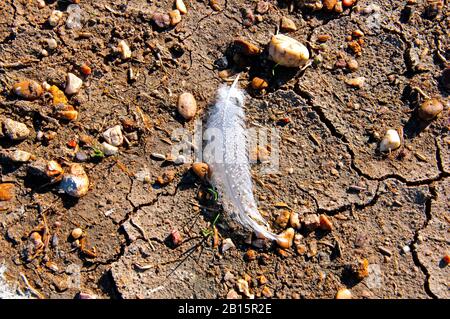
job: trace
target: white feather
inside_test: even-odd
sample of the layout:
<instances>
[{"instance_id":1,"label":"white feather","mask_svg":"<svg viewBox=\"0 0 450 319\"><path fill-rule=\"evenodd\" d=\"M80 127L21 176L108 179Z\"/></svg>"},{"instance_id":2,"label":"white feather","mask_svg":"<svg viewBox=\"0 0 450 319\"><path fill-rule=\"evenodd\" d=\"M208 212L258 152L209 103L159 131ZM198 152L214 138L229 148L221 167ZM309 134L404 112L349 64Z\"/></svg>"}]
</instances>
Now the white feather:
<instances>
[{"instance_id":1,"label":"white feather","mask_svg":"<svg viewBox=\"0 0 450 319\"><path fill-rule=\"evenodd\" d=\"M217 100L208 118L206 134L208 141L204 151L204 158L212 173L210 182L217 190L225 212L245 228L253 231L258 235L275 241L278 237L270 231L266 221L259 212L253 193L253 187L247 149L244 104L244 95L242 90L237 88L237 78L231 87L223 86L219 88Z\"/></svg>"}]
</instances>

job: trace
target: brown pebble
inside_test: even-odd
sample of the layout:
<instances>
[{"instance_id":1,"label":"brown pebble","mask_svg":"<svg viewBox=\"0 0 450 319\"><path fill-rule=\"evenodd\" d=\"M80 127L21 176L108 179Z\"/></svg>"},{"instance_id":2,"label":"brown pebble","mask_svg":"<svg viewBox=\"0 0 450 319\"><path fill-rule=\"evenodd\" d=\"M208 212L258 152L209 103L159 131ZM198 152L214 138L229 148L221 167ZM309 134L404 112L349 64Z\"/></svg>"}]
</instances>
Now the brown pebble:
<instances>
[{"instance_id":1,"label":"brown pebble","mask_svg":"<svg viewBox=\"0 0 450 319\"><path fill-rule=\"evenodd\" d=\"M333 10L337 2L337 0L322 0L323 7L324 9L329 11Z\"/></svg>"},{"instance_id":2,"label":"brown pebble","mask_svg":"<svg viewBox=\"0 0 450 319\"><path fill-rule=\"evenodd\" d=\"M293 242L293 237L294 239L295 232L293 228L289 228L277 236L277 240L276 241L279 246L284 249L287 249L291 247Z\"/></svg>"},{"instance_id":3,"label":"brown pebble","mask_svg":"<svg viewBox=\"0 0 450 319\"><path fill-rule=\"evenodd\" d=\"M192 164L192 169L195 174L201 179L203 180L209 177L209 167L206 163L198 162L197 162Z\"/></svg>"},{"instance_id":4,"label":"brown pebble","mask_svg":"<svg viewBox=\"0 0 450 319\"><path fill-rule=\"evenodd\" d=\"M268 280L264 275L260 275L257 279L259 284L261 285L265 285L268 281Z\"/></svg>"},{"instance_id":5,"label":"brown pebble","mask_svg":"<svg viewBox=\"0 0 450 319\"><path fill-rule=\"evenodd\" d=\"M246 40L242 39L236 39L234 42L235 47L243 54L248 56L252 56L257 55L261 53L261 49L257 46L253 44Z\"/></svg>"},{"instance_id":6,"label":"brown pebble","mask_svg":"<svg viewBox=\"0 0 450 319\"><path fill-rule=\"evenodd\" d=\"M264 287L262 291L262 293L266 298L270 298L274 295L273 294L269 287L265 286Z\"/></svg>"},{"instance_id":7,"label":"brown pebble","mask_svg":"<svg viewBox=\"0 0 450 319\"><path fill-rule=\"evenodd\" d=\"M312 231L320 227L320 219L318 215L314 214L308 214L304 219L304 223L307 230Z\"/></svg>"},{"instance_id":8,"label":"brown pebble","mask_svg":"<svg viewBox=\"0 0 450 319\"><path fill-rule=\"evenodd\" d=\"M179 10L177 9L176 9L169 12L170 20L170 24L173 26L177 25L180 21L181 23L181 14Z\"/></svg>"},{"instance_id":9,"label":"brown pebble","mask_svg":"<svg viewBox=\"0 0 450 319\"><path fill-rule=\"evenodd\" d=\"M247 261L251 261L256 260L257 255L255 250L250 249L245 253L244 258Z\"/></svg>"},{"instance_id":10,"label":"brown pebble","mask_svg":"<svg viewBox=\"0 0 450 319\"><path fill-rule=\"evenodd\" d=\"M331 231L333 227L332 223L328 217L326 215L322 214L321 214L319 218L320 218L320 227L322 230Z\"/></svg>"},{"instance_id":11,"label":"brown pebble","mask_svg":"<svg viewBox=\"0 0 450 319\"><path fill-rule=\"evenodd\" d=\"M337 293L335 297L335 299L352 299L352 296L351 291L345 288L341 288Z\"/></svg>"},{"instance_id":12,"label":"brown pebble","mask_svg":"<svg viewBox=\"0 0 450 319\"><path fill-rule=\"evenodd\" d=\"M438 99L434 98L430 99L428 99L423 102L420 106L418 110L418 114L421 119L427 121L431 120L437 117L443 110L443 105Z\"/></svg>"},{"instance_id":13,"label":"brown pebble","mask_svg":"<svg viewBox=\"0 0 450 319\"><path fill-rule=\"evenodd\" d=\"M179 96L178 101L178 111L183 118L188 121L195 117L197 110L197 104L194 96L190 93L183 93Z\"/></svg>"},{"instance_id":14,"label":"brown pebble","mask_svg":"<svg viewBox=\"0 0 450 319\"><path fill-rule=\"evenodd\" d=\"M286 17L282 17L281 21L281 25L280 26L282 31L288 32L292 32L297 30L297 28L294 22L290 19Z\"/></svg>"},{"instance_id":15,"label":"brown pebble","mask_svg":"<svg viewBox=\"0 0 450 319\"><path fill-rule=\"evenodd\" d=\"M254 77L256 78L253 78L251 83L251 87L256 90L262 90L268 87L268 84L265 80L258 77Z\"/></svg>"},{"instance_id":16,"label":"brown pebble","mask_svg":"<svg viewBox=\"0 0 450 319\"><path fill-rule=\"evenodd\" d=\"M173 181L175 177L175 171L171 170L166 170L162 175L157 178L157 182L161 185L166 185Z\"/></svg>"},{"instance_id":17,"label":"brown pebble","mask_svg":"<svg viewBox=\"0 0 450 319\"><path fill-rule=\"evenodd\" d=\"M357 61L355 59L351 59L347 62L347 66L349 70L353 72L357 70L359 66Z\"/></svg>"},{"instance_id":18,"label":"brown pebble","mask_svg":"<svg viewBox=\"0 0 450 319\"><path fill-rule=\"evenodd\" d=\"M291 212L287 210L282 210L284 211L281 211L276 220L276 222L281 228L285 228L287 225L289 221Z\"/></svg>"},{"instance_id":19,"label":"brown pebble","mask_svg":"<svg viewBox=\"0 0 450 319\"><path fill-rule=\"evenodd\" d=\"M330 38L331 40L331 36L327 34L321 34L317 36L317 40L322 43L327 42Z\"/></svg>"},{"instance_id":20,"label":"brown pebble","mask_svg":"<svg viewBox=\"0 0 450 319\"><path fill-rule=\"evenodd\" d=\"M182 242L182 237L179 231L175 229L173 231L172 229L170 236L171 244L176 247L180 245Z\"/></svg>"},{"instance_id":21,"label":"brown pebble","mask_svg":"<svg viewBox=\"0 0 450 319\"><path fill-rule=\"evenodd\" d=\"M17 96L27 100L35 100L39 98L43 93L44 91L42 87L38 82L31 80L25 80L14 84L13 89L14 92Z\"/></svg>"},{"instance_id":22,"label":"brown pebble","mask_svg":"<svg viewBox=\"0 0 450 319\"><path fill-rule=\"evenodd\" d=\"M221 11L222 9L222 7L220 5L218 0L210 0L210 3L209 1L211 8L215 11Z\"/></svg>"},{"instance_id":23,"label":"brown pebble","mask_svg":"<svg viewBox=\"0 0 450 319\"><path fill-rule=\"evenodd\" d=\"M169 15L165 13L157 12L155 12L152 17L152 21L160 28L166 28L170 26L171 24L171 19Z\"/></svg>"},{"instance_id":24,"label":"brown pebble","mask_svg":"<svg viewBox=\"0 0 450 319\"><path fill-rule=\"evenodd\" d=\"M14 196L15 195L14 188L14 184L10 183L2 183L4 184L0 184L0 201L7 201L11 200Z\"/></svg>"},{"instance_id":25,"label":"brown pebble","mask_svg":"<svg viewBox=\"0 0 450 319\"><path fill-rule=\"evenodd\" d=\"M343 59L338 59L335 63L335 68L345 68L347 66L347 62Z\"/></svg>"},{"instance_id":26,"label":"brown pebble","mask_svg":"<svg viewBox=\"0 0 450 319\"><path fill-rule=\"evenodd\" d=\"M255 17L251 9L246 8L241 10L242 14L242 23L245 27L249 27L253 25L255 21Z\"/></svg>"}]
</instances>

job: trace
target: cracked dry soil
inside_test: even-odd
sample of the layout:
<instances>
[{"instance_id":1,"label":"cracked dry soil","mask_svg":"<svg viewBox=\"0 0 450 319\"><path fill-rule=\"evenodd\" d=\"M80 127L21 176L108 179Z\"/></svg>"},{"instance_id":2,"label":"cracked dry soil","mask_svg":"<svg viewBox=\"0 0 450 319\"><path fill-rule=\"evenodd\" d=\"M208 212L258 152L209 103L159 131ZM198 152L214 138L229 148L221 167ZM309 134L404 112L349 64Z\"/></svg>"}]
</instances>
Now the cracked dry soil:
<instances>
[{"instance_id":1,"label":"cracked dry soil","mask_svg":"<svg viewBox=\"0 0 450 319\"><path fill-rule=\"evenodd\" d=\"M449 60L448 13L446 6L435 19L424 17L426 1L417 1L409 21L404 21L405 1L358 1L359 10L347 9L341 14L297 9L290 11L285 1L267 1L272 5L261 21L249 27L243 26L241 8L255 8L255 1L220 1L223 11L213 11L206 0L186 0L189 12L175 28L160 31L150 21L149 15L156 8L167 10L172 9L173 1L82 0L80 4L85 16L82 30L66 29L63 22L53 29L45 22L53 9L65 10L70 1L46 1L47 6L39 10L35 1L5 0L0 6L0 114L25 123L33 129L33 136L17 145L1 139L1 149L21 148L43 159L74 158L66 143L84 133L98 139L105 129L127 119L135 122L132 132L136 138L117 155L94 162L83 163L91 182L90 192L78 201L59 194L56 187L39 187L27 174L26 166L1 162L2 181L14 182L17 194L12 201L0 202L0 261L8 267L8 281L21 285L20 272L27 277L31 286L48 298L72 298L82 291L103 298L225 298L238 279L249 274L251 291L258 297L264 298L258 276L263 275L268 279L266 285L276 298L333 298L339 288L348 287L356 298L449 298L449 268L442 264L442 257L449 253L450 151L448 93L442 84L441 73L445 66L439 55ZM193 122L182 122L175 111L178 94L188 90L195 95L199 108L197 118L204 120L221 82L213 62L225 55L236 37L242 37L264 48L275 31L282 15L291 18L299 28L291 36L306 44L314 57L321 54L323 62L297 75L281 67L275 68L263 58L252 60L242 74L241 86L246 87L254 75L269 78L269 88L264 94L247 89L246 113L248 126L276 127L280 133L280 169L278 174L264 174L263 164L254 165L255 192L260 210L278 232L275 218L284 208L275 208L276 202L283 202L302 217L315 213L328 215L334 226L332 231L301 232L305 254L293 248L282 252L273 246L255 248L248 244L245 235L225 218L220 218L217 227L221 238L231 237L237 247L222 254L209 239L202 239L201 230L209 227L220 206L204 207L197 195L204 187L190 170L190 164L170 167L149 155L154 152L165 154L171 150L170 133L182 127L193 131ZM28 108L17 107L9 90L15 82L27 78L63 87L66 72L79 73L79 65L86 62L92 66L93 74L86 78L81 92L69 100L80 112L78 121L58 124L39 115L49 107L43 101L31 102ZM29 262L24 259L29 234L42 220L43 214L58 243L49 247L45 254ZM413 87L419 87L429 95L441 97L446 104L442 116L425 127L416 118L417 95ZM353 73L333 67L339 56L355 57L347 47L346 37L355 29L364 31L364 44L358 70ZM377 153L376 134L381 135L389 128L403 128L404 151L384 156ZM96 248L97 257L90 259L74 250L68 238L73 227L81 227L87 235L88 245ZM167 167L176 170L176 179L164 188L138 181L134 175L145 168L155 180ZM127 39L134 57L125 63L112 53L120 39ZM347 268L362 259L369 261L369 276L357 281ZM168 247L166 239L173 228L180 230L184 242L176 248ZM41 56L44 38L54 37L60 45L46 57ZM36 140L37 130L58 132L56 138L46 145ZM348 87L345 78L361 75L367 79L362 89ZM249 248L256 249L256 259L251 262L243 258ZM135 81L128 81L127 71L130 67L139 75ZM332 37L323 46L316 40L321 33ZM375 3L379 11L362 10ZM57 270L46 267L50 260L58 266ZM18 61L24 62L13 68L4 65ZM420 61L412 61L411 54L418 52ZM287 117L290 121L281 126L279 119ZM223 280L228 271L235 278Z\"/></svg>"}]
</instances>

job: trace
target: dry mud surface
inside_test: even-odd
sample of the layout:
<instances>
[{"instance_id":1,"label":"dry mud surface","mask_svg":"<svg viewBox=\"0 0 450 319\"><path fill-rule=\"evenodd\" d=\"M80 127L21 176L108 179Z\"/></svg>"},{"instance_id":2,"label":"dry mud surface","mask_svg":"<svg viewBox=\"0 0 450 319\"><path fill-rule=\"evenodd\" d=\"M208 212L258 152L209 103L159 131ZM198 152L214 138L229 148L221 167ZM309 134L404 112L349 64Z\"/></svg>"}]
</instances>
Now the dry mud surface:
<instances>
[{"instance_id":1,"label":"dry mud surface","mask_svg":"<svg viewBox=\"0 0 450 319\"><path fill-rule=\"evenodd\" d=\"M49 298L74 298L81 293L107 298L225 298L233 293L240 278L248 279L251 293L257 298L333 298L340 287L350 288L354 298L449 298L450 269L442 259L449 254L450 150L448 92L441 74L449 57L449 20L446 4L434 18L426 17L427 1L417 0L408 19L406 1L358 1L357 5L339 14L289 6L289 2L269 0L270 10L251 26L243 26L242 9L254 9L258 1L218 0L222 10L214 11L207 0L184 0L189 10L178 25L161 31L150 20L155 8L167 12L173 8L173 1L80 0L84 26L76 30L65 28L64 18L53 28L46 21L55 8L64 12L71 1L47 1L43 9L32 0L8 0L0 2L0 116L20 121L32 129L30 137L19 143L0 138L2 150L22 149L40 159L74 161L74 152L66 143L85 134L100 142L103 130L129 119L135 123L126 132L129 141L116 155L82 163L92 184L87 195L77 200L60 193L57 185L42 185L28 175L27 164L20 165L1 160L1 179L15 185L15 198L0 203L0 262L7 267L6 279L25 291L24 276L34 296ZM252 165L258 206L275 230L282 230L274 221L286 209L299 213L302 219L312 214L326 214L333 224L332 232L299 230L303 237L294 247L284 251L269 243L263 247L251 247L244 232L222 217L217 222L219 240L231 238L237 247L222 253L209 237L201 236L221 210L220 205L202 202L198 196L208 188L192 173L191 164L175 165L152 158L151 153L170 153L170 133L177 128L194 129L194 121L184 122L176 112L178 94L192 91L199 105L196 118L204 121L221 82L215 61L226 55L231 68L239 69L229 52L235 38L242 38L265 48L284 15L294 21L298 29L289 35L308 45L313 59L320 54L323 60L300 73L267 62L267 52L244 63L240 84L247 91L246 110L248 126L276 128L280 135L280 166L277 174L266 174L262 164ZM67 72L73 72L84 79L82 90L69 101L80 112L77 122L52 121L48 98L24 103L10 92L15 82L25 79L51 83L63 89ZM444 110L439 118L424 126L415 114L419 95L414 87L443 100ZM377 152L379 139L388 128L403 129L403 148L386 156ZM44 252L29 261L30 233L45 221L52 239ZM71 245L70 234L74 227L83 228L89 248L95 247L96 257L90 258ZM349 35L358 28L364 33L361 57L356 57L347 44ZM123 38L130 44L134 56L125 62L113 51ZM356 58L360 67L354 72L334 67L337 59ZM267 78L270 86L263 92L257 92L248 85L254 75ZM167 169L175 170L175 179L165 187L152 183ZM368 275L359 278L350 270L362 260L368 261ZM184 241L174 249L167 239L173 229L178 229ZM345 79L360 76L366 78L362 89L350 87ZM47 143L37 140L37 132L57 131L56 137ZM54 38L59 46L42 56L46 38ZM82 77L79 68L84 62L92 66L92 75ZM148 172L151 183L145 183L134 175L142 171ZM320 34L331 35L324 46L317 41ZM249 248L257 254L253 261L246 258ZM130 81L128 69L132 68L136 78ZM287 207L275 207L282 201Z\"/></svg>"}]
</instances>

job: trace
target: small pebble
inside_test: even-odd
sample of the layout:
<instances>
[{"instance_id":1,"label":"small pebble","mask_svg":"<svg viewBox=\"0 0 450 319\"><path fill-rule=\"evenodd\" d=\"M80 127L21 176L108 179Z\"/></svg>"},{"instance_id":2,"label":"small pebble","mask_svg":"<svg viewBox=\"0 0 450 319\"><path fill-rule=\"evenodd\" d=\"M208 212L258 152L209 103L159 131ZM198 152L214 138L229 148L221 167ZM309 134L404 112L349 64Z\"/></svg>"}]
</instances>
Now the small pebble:
<instances>
[{"instance_id":1,"label":"small pebble","mask_svg":"<svg viewBox=\"0 0 450 319\"><path fill-rule=\"evenodd\" d=\"M76 228L74 229L73 229L71 233L71 237L75 240L79 239L82 236L83 232L81 228Z\"/></svg>"},{"instance_id":2,"label":"small pebble","mask_svg":"<svg viewBox=\"0 0 450 319\"><path fill-rule=\"evenodd\" d=\"M397 131L392 129L389 129L381 141L380 146L380 151L383 152L388 152L396 149L400 147L401 143L401 140L399 135Z\"/></svg>"},{"instance_id":3,"label":"small pebble","mask_svg":"<svg viewBox=\"0 0 450 319\"><path fill-rule=\"evenodd\" d=\"M12 140L14 141L18 141L26 139L30 134L30 129L23 123L9 119L5 119L3 122L3 133Z\"/></svg>"},{"instance_id":4,"label":"small pebble","mask_svg":"<svg viewBox=\"0 0 450 319\"><path fill-rule=\"evenodd\" d=\"M240 299L240 297L238 293L233 289L230 289L227 294L226 297L226 299L232 299L230 300L236 299Z\"/></svg>"},{"instance_id":5,"label":"small pebble","mask_svg":"<svg viewBox=\"0 0 450 319\"><path fill-rule=\"evenodd\" d=\"M282 210L284 211L281 211L276 220L276 222L281 228L285 228L287 225L289 221L291 212L287 210Z\"/></svg>"},{"instance_id":6,"label":"small pebble","mask_svg":"<svg viewBox=\"0 0 450 319\"><path fill-rule=\"evenodd\" d=\"M166 156L164 154L158 153L153 153L152 152L151 157L158 160L166 160Z\"/></svg>"},{"instance_id":7,"label":"small pebble","mask_svg":"<svg viewBox=\"0 0 450 319\"><path fill-rule=\"evenodd\" d=\"M356 2L356 0L342 0L342 3L344 7L349 7L353 6Z\"/></svg>"},{"instance_id":8,"label":"small pebble","mask_svg":"<svg viewBox=\"0 0 450 319\"><path fill-rule=\"evenodd\" d=\"M123 144L124 139L123 136L122 130L120 125L116 125L106 130L102 135L106 142L111 145L117 147Z\"/></svg>"},{"instance_id":9,"label":"small pebble","mask_svg":"<svg viewBox=\"0 0 450 319\"><path fill-rule=\"evenodd\" d=\"M81 29L82 27L82 11L81 7L77 4L72 4L67 7L66 11L68 15L66 22L66 28L71 29Z\"/></svg>"},{"instance_id":10,"label":"small pebble","mask_svg":"<svg viewBox=\"0 0 450 319\"><path fill-rule=\"evenodd\" d=\"M299 214L295 212L292 212L290 215L290 217L289 222L291 227L298 230L299 229L301 228L301 224L299 216Z\"/></svg>"},{"instance_id":11,"label":"small pebble","mask_svg":"<svg viewBox=\"0 0 450 319\"><path fill-rule=\"evenodd\" d=\"M264 289L263 287L261 294L262 293L264 297L269 298L273 297L273 294L269 287L265 286L264 285Z\"/></svg>"},{"instance_id":12,"label":"small pebble","mask_svg":"<svg viewBox=\"0 0 450 319\"><path fill-rule=\"evenodd\" d=\"M362 88L365 82L365 77L355 77L357 78L353 78L347 79L345 80L346 84L350 85L350 86L358 88Z\"/></svg>"},{"instance_id":13,"label":"small pebble","mask_svg":"<svg viewBox=\"0 0 450 319\"><path fill-rule=\"evenodd\" d=\"M84 151L78 151L75 156L75 159L79 162L86 162L89 158L88 154Z\"/></svg>"},{"instance_id":14,"label":"small pebble","mask_svg":"<svg viewBox=\"0 0 450 319\"><path fill-rule=\"evenodd\" d=\"M257 46L246 40L242 39L236 39L234 42L235 47L243 54L249 56L254 56L260 54L262 50Z\"/></svg>"},{"instance_id":15,"label":"small pebble","mask_svg":"<svg viewBox=\"0 0 450 319\"><path fill-rule=\"evenodd\" d=\"M161 185L163 186L168 184L174 180L175 176L175 171L171 170L166 170L162 175L157 178L157 182Z\"/></svg>"},{"instance_id":16,"label":"small pebble","mask_svg":"<svg viewBox=\"0 0 450 319\"><path fill-rule=\"evenodd\" d=\"M313 231L318 228L320 227L320 217L316 214L308 214L304 219L304 223L307 230L309 231Z\"/></svg>"},{"instance_id":17,"label":"small pebble","mask_svg":"<svg viewBox=\"0 0 450 319\"><path fill-rule=\"evenodd\" d=\"M0 201L8 201L15 197L15 185L11 183L3 183L1 184L0 185Z\"/></svg>"},{"instance_id":18,"label":"small pebble","mask_svg":"<svg viewBox=\"0 0 450 319\"><path fill-rule=\"evenodd\" d=\"M68 171L64 175L62 180L60 184L60 188L67 194L74 197L78 198L86 195L89 189L89 181L88 177L83 168L80 164L75 163L70 165Z\"/></svg>"},{"instance_id":19,"label":"small pebble","mask_svg":"<svg viewBox=\"0 0 450 319\"><path fill-rule=\"evenodd\" d=\"M281 248L286 249L290 248L292 245L295 233L295 231L293 228L289 228L285 230L285 231L278 235L276 242Z\"/></svg>"},{"instance_id":20,"label":"small pebble","mask_svg":"<svg viewBox=\"0 0 450 319\"><path fill-rule=\"evenodd\" d=\"M225 252L230 249L235 248L235 246L231 238L227 238L223 240L221 248L222 253L226 253Z\"/></svg>"},{"instance_id":21,"label":"small pebble","mask_svg":"<svg viewBox=\"0 0 450 319\"><path fill-rule=\"evenodd\" d=\"M130 48L127 43L123 40L121 40L118 44L117 51L121 54L121 58L124 60L130 59L132 55L131 49Z\"/></svg>"},{"instance_id":22,"label":"small pebble","mask_svg":"<svg viewBox=\"0 0 450 319\"><path fill-rule=\"evenodd\" d=\"M330 38L331 40L331 36L327 34L321 34L317 36L317 40L322 43L327 42Z\"/></svg>"},{"instance_id":23,"label":"small pebble","mask_svg":"<svg viewBox=\"0 0 450 319\"><path fill-rule=\"evenodd\" d=\"M83 75L86 76L90 75L92 72L92 68L88 65L85 63L81 65L80 70Z\"/></svg>"},{"instance_id":24,"label":"small pebble","mask_svg":"<svg viewBox=\"0 0 450 319\"><path fill-rule=\"evenodd\" d=\"M352 299L352 296L351 291L345 288L341 288L337 293L335 297L335 299Z\"/></svg>"},{"instance_id":25,"label":"small pebble","mask_svg":"<svg viewBox=\"0 0 450 319\"><path fill-rule=\"evenodd\" d=\"M24 163L29 161L33 156L31 153L25 151L19 150L15 150L10 156L10 158L13 162Z\"/></svg>"},{"instance_id":26,"label":"small pebble","mask_svg":"<svg viewBox=\"0 0 450 319\"><path fill-rule=\"evenodd\" d=\"M58 10L53 10L48 20L48 24L49 22L50 26L55 27L59 22L63 15L63 12L62 12Z\"/></svg>"},{"instance_id":27,"label":"small pebble","mask_svg":"<svg viewBox=\"0 0 450 319\"><path fill-rule=\"evenodd\" d=\"M174 26L181 22L181 14L179 10L177 9L176 9L169 12L170 20L170 25L173 26Z\"/></svg>"},{"instance_id":28,"label":"small pebble","mask_svg":"<svg viewBox=\"0 0 450 319\"><path fill-rule=\"evenodd\" d=\"M43 93L44 91L42 87L38 82L31 80L25 80L14 84L13 89L14 94L21 98L28 100L35 100L39 98Z\"/></svg>"},{"instance_id":29,"label":"small pebble","mask_svg":"<svg viewBox=\"0 0 450 319\"><path fill-rule=\"evenodd\" d=\"M443 105L438 99L434 98L430 99L428 99L423 102L420 106L418 110L418 114L421 119L425 121L429 121L432 120L438 116L443 110Z\"/></svg>"},{"instance_id":30,"label":"small pebble","mask_svg":"<svg viewBox=\"0 0 450 319\"><path fill-rule=\"evenodd\" d=\"M245 253L244 258L247 261L251 261L256 260L257 254L256 256L256 251L255 251L251 249L250 249Z\"/></svg>"},{"instance_id":31,"label":"small pebble","mask_svg":"<svg viewBox=\"0 0 450 319\"><path fill-rule=\"evenodd\" d=\"M304 65L309 59L309 52L307 48L302 44L296 40L287 36L282 34L272 36L269 46L269 58L276 63L283 66L290 67L300 67Z\"/></svg>"},{"instance_id":32,"label":"small pebble","mask_svg":"<svg viewBox=\"0 0 450 319\"><path fill-rule=\"evenodd\" d=\"M342 1L338 1L335 6L334 9L335 12L338 13L342 13L343 11L343 5Z\"/></svg>"},{"instance_id":33,"label":"small pebble","mask_svg":"<svg viewBox=\"0 0 450 319\"><path fill-rule=\"evenodd\" d=\"M166 28L170 26L171 24L171 19L169 15L165 13L159 12L155 12L152 17L152 21L160 28Z\"/></svg>"},{"instance_id":34,"label":"small pebble","mask_svg":"<svg viewBox=\"0 0 450 319\"><path fill-rule=\"evenodd\" d=\"M251 87L256 90L262 90L268 87L268 84L265 80L258 77L254 77L256 78L253 78L251 83Z\"/></svg>"},{"instance_id":35,"label":"small pebble","mask_svg":"<svg viewBox=\"0 0 450 319\"><path fill-rule=\"evenodd\" d=\"M55 50L58 46L58 44L56 40L52 38L48 38L50 39L46 39L46 41L47 45L50 50Z\"/></svg>"},{"instance_id":36,"label":"small pebble","mask_svg":"<svg viewBox=\"0 0 450 319\"><path fill-rule=\"evenodd\" d=\"M254 299L254 295L250 293L248 281L247 281L243 279L239 279L236 284L238 291L246 297L250 299Z\"/></svg>"},{"instance_id":37,"label":"small pebble","mask_svg":"<svg viewBox=\"0 0 450 319\"><path fill-rule=\"evenodd\" d=\"M101 145L101 149L103 153L107 156L111 156L117 154L119 150L119 148L110 144L106 142L103 142Z\"/></svg>"},{"instance_id":38,"label":"small pebble","mask_svg":"<svg viewBox=\"0 0 450 319\"><path fill-rule=\"evenodd\" d=\"M281 21L281 25L280 26L282 31L289 32L293 32L297 30L297 28L294 22L290 19L286 17L282 17Z\"/></svg>"},{"instance_id":39,"label":"small pebble","mask_svg":"<svg viewBox=\"0 0 450 319\"><path fill-rule=\"evenodd\" d=\"M410 252L411 250L410 246L406 245L403 247L402 246L402 250L404 254L406 254Z\"/></svg>"},{"instance_id":40,"label":"small pebble","mask_svg":"<svg viewBox=\"0 0 450 319\"><path fill-rule=\"evenodd\" d=\"M72 73L68 73L67 75L65 91L66 94L71 95L78 93L83 83L83 81L78 77Z\"/></svg>"},{"instance_id":41,"label":"small pebble","mask_svg":"<svg viewBox=\"0 0 450 319\"><path fill-rule=\"evenodd\" d=\"M178 247L182 242L182 237L180 233L177 229L175 229L171 231L170 237L171 243L174 247Z\"/></svg>"},{"instance_id":42,"label":"small pebble","mask_svg":"<svg viewBox=\"0 0 450 319\"><path fill-rule=\"evenodd\" d=\"M323 8L329 11L332 11L334 8L337 2L337 0L322 0Z\"/></svg>"},{"instance_id":43,"label":"small pebble","mask_svg":"<svg viewBox=\"0 0 450 319\"><path fill-rule=\"evenodd\" d=\"M319 218L320 218L320 228L323 230L327 231L331 231L333 229L333 225L329 218L326 215L322 214L321 214Z\"/></svg>"},{"instance_id":44,"label":"small pebble","mask_svg":"<svg viewBox=\"0 0 450 319\"><path fill-rule=\"evenodd\" d=\"M187 13L187 9L185 4L184 4L183 0L176 0L176 7L180 12L181 14L185 14Z\"/></svg>"},{"instance_id":45,"label":"small pebble","mask_svg":"<svg viewBox=\"0 0 450 319\"><path fill-rule=\"evenodd\" d=\"M194 96L190 93L184 93L179 96L178 101L178 111L181 116L186 120L188 121L194 118L196 114L197 110L197 104Z\"/></svg>"},{"instance_id":46,"label":"small pebble","mask_svg":"<svg viewBox=\"0 0 450 319\"><path fill-rule=\"evenodd\" d=\"M37 0L37 4L39 9L41 9L45 7L46 5L45 0Z\"/></svg>"},{"instance_id":47,"label":"small pebble","mask_svg":"<svg viewBox=\"0 0 450 319\"><path fill-rule=\"evenodd\" d=\"M359 66L357 61L355 59L351 59L347 62L347 66L349 70L353 72L357 70Z\"/></svg>"}]
</instances>

